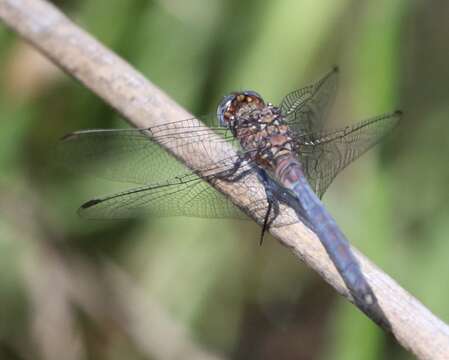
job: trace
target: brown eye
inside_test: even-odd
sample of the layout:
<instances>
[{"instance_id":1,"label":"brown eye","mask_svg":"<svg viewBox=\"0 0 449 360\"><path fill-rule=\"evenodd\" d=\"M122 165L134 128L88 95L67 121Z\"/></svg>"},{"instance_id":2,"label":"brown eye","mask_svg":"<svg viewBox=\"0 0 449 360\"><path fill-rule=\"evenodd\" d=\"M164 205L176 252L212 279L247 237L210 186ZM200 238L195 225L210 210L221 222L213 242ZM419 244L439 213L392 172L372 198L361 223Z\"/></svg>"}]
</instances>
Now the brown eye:
<instances>
[{"instance_id":1,"label":"brown eye","mask_svg":"<svg viewBox=\"0 0 449 360\"><path fill-rule=\"evenodd\" d=\"M248 90L244 91L243 92L243 93L246 97L246 101L249 102L255 102L258 104L264 104L264 102L261 96L261 95L254 91Z\"/></svg>"}]
</instances>

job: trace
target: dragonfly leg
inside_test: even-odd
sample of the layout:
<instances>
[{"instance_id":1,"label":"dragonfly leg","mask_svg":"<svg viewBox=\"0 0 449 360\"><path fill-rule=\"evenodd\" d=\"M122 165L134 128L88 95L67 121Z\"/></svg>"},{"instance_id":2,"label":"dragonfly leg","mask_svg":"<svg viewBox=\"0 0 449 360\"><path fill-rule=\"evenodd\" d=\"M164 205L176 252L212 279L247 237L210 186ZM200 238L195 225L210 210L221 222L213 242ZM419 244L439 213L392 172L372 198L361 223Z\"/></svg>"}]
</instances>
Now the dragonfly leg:
<instances>
[{"instance_id":1,"label":"dragonfly leg","mask_svg":"<svg viewBox=\"0 0 449 360\"><path fill-rule=\"evenodd\" d=\"M241 155L234 164L232 168L224 171L218 174L215 174L214 177L228 182L236 182L240 180L250 174L254 172L254 166L250 166L249 168L242 171L241 173L237 174L238 171L242 165L245 160L249 160L247 156Z\"/></svg>"},{"instance_id":2,"label":"dragonfly leg","mask_svg":"<svg viewBox=\"0 0 449 360\"><path fill-rule=\"evenodd\" d=\"M265 216L261 234L260 239L259 245L262 246L265 232L269 229L269 218L271 211L272 207L272 203L270 200L268 203L268 208Z\"/></svg>"},{"instance_id":3,"label":"dragonfly leg","mask_svg":"<svg viewBox=\"0 0 449 360\"><path fill-rule=\"evenodd\" d=\"M249 156L241 155L234 164L232 168L221 173L214 175L214 177L227 182L235 182L240 180L250 174L256 172L258 174L259 180L263 183L267 199L268 205L267 211L265 215L260 240L260 245L262 245L265 233L268 231L274 221L278 216L280 212L279 202L273 193L278 193L280 190L276 188L275 184L268 176L265 170L251 166L237 174L238 171L245 160L249 160Z\"/></svg>"},{"instance_id":4,"label":"dragonfly leg","mask_svg":"<svg viewBox=\"0 0 449 360\"><path fill-rule=\"evenodd\" d=\"M277 199L274 195L273 186L273 182L269 178L267 174L264 170L260 169L258 173L260 179L264 185L265 190L267 198L268 206L267 211L265 215L260 240L260 245L262 245L265 233L268 231L274 221L278 216L280 212L279 203ZM274 216L269 216L272 214Z\"/></svg>"}]
</instances>

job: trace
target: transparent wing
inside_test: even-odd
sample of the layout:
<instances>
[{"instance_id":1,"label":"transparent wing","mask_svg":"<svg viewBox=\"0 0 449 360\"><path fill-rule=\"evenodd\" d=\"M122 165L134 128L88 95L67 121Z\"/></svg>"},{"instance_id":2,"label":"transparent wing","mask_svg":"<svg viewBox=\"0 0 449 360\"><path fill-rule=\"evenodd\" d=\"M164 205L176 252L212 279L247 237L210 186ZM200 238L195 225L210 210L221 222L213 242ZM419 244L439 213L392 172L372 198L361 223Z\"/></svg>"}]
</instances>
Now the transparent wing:
<instances>
[{"instance_id":1,"label":"transparent wing","mask_svg":"<svg viewBox=\"0 0 449 360\"><path fill-rule=\"evenodd\" d=\"M78 211L80 216L91 219L122 219L135 217L142 214L147 213L154 217L177 216L183 216L207 218L228 218L244 220L251 219L229 201L225 196L216 190L209 184L195 174L191 173L172 179L165 183L145 186L127 190L116 194L90 200L83 204ZM247 209L252 212L258 221L262 223L268 207L267 199L264 193L256 192L252 187L241 184L237 191L246 193L252 200ZM283 217L274 219L274 212L271 213L271 219L275 220L273 227L288 225L298 221L298 215L294 212L289 214L285 212L285 204L290 204L288 194L284 193L282 204L278 204L283 208Z\"/></svg>"},{"instance_id":2,"label":"transparent wing","mask_svg":"<svg viewBox=\"0 0 449 360\"><path fill-rule=\"evenodd\" d=\"M292 130L300 137L304 134L322 132L326 118L327 112L335 97L337 86L338 72L338 68L336 67L314 84L305 87L292 92L285 96L280 106L281 112Z\"/></svg>"},{"instance_id":3,"label":"transparent wing","mask_svg":"<svg viewBox=\"0 0 449 360\"><path fill-rule=\"evenodd\" d=\"M113 195L91 200L82 205L79 210L80 216L95 219L113 219L134 217L143 213L149 213L154 216L160 217L169 216L187 216L209 218L225 218L248 219L246 215L238 209L220 193L196 175L191 173L171 180L163 184L150 185L132 189Z\"/></svg>"},{"instance_id":4,"label":"transparent wing","mask_svg":"<svg viewBox=\"0 0 449 360\"><path fill-rule=\"evenodd\" d=\"M302 142L299 146L298 153L300 160L303 165L305 174L309 182L317 195L321 198L336 175L348 165L381 140L382 137L389 132L397 123L402 113L398 111L396 112L382 115L365 121L358 124L325 134L310 135L303 138Z\"/></svg>"},{"instance_id":5,"label":"transparent wing","mask_svg":"<svg viewBox=\"0 0 449 360\"><path fill-rule=\"evenodd\" d=\"M145 129L96 130L78 131L65 136L60 143L57 150L59 160L71 169L111 180L129 182L145 186L102 198L89 201L81 207L80 214L85 217L102 219L109 218L125 218L135 216L140 212L146 211L158 216L177 215L191 216L244 218L243 213L233 206L231 202L196 175L203 172L210 176L233 168L238 156L233 153L230 156L228 143L234 143L234 139L225 128L204 128L196 119L187 119ZM184 152L193 151L199 143L205 155L204 167L193 172L188 169L165 150L162 145Z\"/></svg>"},{"instance_id":6,"label":"transparent wing","mask_svg":"<svg viewBox=\"0 0 449 360\"><path fill-rule=\"evenodd\" d=\"M192 151L194 145L200 143L207 153L221 154L222 158L204 159L205 167L211 167L225 158L228 154L220 150L224 143L235 143L234 138L223 128L208 129L203 127L194 119L188 119L145 129L112 129L79 131L66 135L58 145L57 154L59 161L74 171L83 173L115 181L122 181L142 185L162 182L170 178L187 173L188 169L167 152L161 145L166 145L183 152ZM232 160L225 159L232 165Z\"/></svg>"}]
</instances>

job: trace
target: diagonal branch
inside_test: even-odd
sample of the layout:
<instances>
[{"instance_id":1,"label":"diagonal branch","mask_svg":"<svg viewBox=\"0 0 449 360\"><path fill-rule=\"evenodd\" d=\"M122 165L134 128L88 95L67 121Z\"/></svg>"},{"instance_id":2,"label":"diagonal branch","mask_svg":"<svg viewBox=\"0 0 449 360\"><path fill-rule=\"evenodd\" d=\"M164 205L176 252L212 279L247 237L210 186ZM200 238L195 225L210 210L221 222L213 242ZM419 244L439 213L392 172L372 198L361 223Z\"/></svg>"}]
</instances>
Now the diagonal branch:
<instances>
[{"instance_id":1,"label":"diagonal branch","mask_svg":"<svg viewBox=\"0 0 449 360\"><path fill-rule=\"evenodd\" d=\"M119 112L133 125L140 128L153 127L167 122L192 117L189 114L127 63L74 24L52 5L42 0L0 0L0 18L13 30L19 33L29 42L69 74L80 81ZM381 308L389 323L388 329L403 346L421 359L449 359L449 327L439 319L388 276L358 252L354 250L364 273L377 297ZM283 244L290 248L296 256L316 271L343 296L353 301L344 284L316 236L301 223L272 229L271 233ZM202 160L210 156L199 146L194 148L195 152L182 152L182 148L178 148L165 144L168 151L192 169L202 168ZM236 184L217 182L214 186L229 197L240 207L244 209L251 201L249 194L238 192ZM245 179L256 191L264 191L256 177Z\"/></svg>"}]
</instances>

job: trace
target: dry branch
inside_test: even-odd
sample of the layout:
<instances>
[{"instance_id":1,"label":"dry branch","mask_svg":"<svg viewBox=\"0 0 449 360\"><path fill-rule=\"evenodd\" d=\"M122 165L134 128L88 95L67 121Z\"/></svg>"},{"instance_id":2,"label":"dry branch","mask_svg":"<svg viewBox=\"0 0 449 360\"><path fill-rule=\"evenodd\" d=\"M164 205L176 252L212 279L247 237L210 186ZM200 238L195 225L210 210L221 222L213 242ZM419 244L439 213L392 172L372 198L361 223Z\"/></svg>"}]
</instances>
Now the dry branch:
<instances>
[{"instance_id":1,"label":"dry branch","mask_svg":"<svg viewBox=\"0 0 449 360\"><path fill-rule=\"evenodd\" d=\"M191 117L188 113L128 64L74 24L52 5L42 0L0 0L0 17L10 28L19 33L29 42L69 74L80 81L119 112L133 125L140 128L150 127L170 121ZM400 344L422 359L449 359L449 328L426 308L389 277L358 252L354 250L364 273L377 297L381 307L390 324L390 330ZM316 271L343 296L353 301L345 286L316 236L301 223L271 229L271 233L283 244L289 247L296 256ZM175 147L167 149L192 169L201 168L203 156L200 145L195 152L184 153ZM213 185L227 195L239 206L243 208L251 201L246 194L236 193L235 183L218 183ZM244 180L251 183L254 188L263 191L255 176L254 177Z\"/></svg>"}]
</instances>

